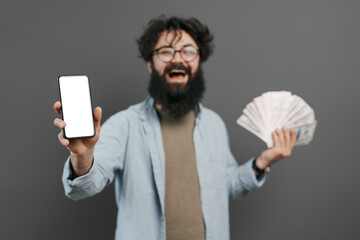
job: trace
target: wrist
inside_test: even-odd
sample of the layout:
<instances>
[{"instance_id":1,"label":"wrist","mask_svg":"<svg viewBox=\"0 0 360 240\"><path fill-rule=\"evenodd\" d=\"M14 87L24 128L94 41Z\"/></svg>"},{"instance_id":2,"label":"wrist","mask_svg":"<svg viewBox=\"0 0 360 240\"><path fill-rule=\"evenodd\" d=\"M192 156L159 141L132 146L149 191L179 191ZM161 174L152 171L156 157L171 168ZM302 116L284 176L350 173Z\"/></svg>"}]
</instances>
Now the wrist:
<instances>
[{"instance_id":1,"label":"wrist","mask_svg":"<svg viewBox=\"0 0 360 240\"><path fill-rule=\"evenodd\" d=\"M255 159L255 163L257 167L261 170L265 171L270 165L262 156L261 154L259 157Z\"/></svg>"},{"instance_id":2,"label":"wrist","mask_svg":"<svg viewBox=\"0 0 360 240\"><path fill-rule=\"evenodd\" d=\"M93 162L93 153L91 150L91 152L84 154L77 154L71 153L70 156L70 160L71 164L75 177L81 176L86 174L87 173L88 173L92 166Z\"/></svg>"},{"instance_id":3,"label":"wrist","mask_svg":"<svg viewBox=\"0 0 360 240\"><path fill-rule=\"evenodd\" d=\"M258 166L257 163L258 158L255 158L252 163L252 167L257 179L261 178L265 173L269 173L271 171L269 166L268 165L264 168Z\"/></svg>"}]
</instances>

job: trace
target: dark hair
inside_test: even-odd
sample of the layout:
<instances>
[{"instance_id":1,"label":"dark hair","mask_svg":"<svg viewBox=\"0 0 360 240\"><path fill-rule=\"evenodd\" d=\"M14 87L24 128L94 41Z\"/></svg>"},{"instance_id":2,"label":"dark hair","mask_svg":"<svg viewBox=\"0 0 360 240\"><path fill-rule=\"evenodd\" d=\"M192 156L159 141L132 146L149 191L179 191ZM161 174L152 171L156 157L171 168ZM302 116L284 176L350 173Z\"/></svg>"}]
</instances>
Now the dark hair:
<instances>
[{"instance_id":1,"label":"dark hair","mask_svg":"<svg viewBox=\"0 0 360 240\"><path fill-rule=\"evenodd\" d=\"M175 31L174 38L177 36L177 31L183 30L189 34L195 41L199 48L200 60L202 62L206 61L211 54L213 50L212 39L213 41L213 36L210 32L207 26L202 24L200 21L195 18L186 19L175 17L168 18L163 15L159 17L150 21L141 37L137 41L140 53L142 58L147 62L152 60L153 49L157 42L161 33L165 31Z\"/></svg>"}]
</instances>

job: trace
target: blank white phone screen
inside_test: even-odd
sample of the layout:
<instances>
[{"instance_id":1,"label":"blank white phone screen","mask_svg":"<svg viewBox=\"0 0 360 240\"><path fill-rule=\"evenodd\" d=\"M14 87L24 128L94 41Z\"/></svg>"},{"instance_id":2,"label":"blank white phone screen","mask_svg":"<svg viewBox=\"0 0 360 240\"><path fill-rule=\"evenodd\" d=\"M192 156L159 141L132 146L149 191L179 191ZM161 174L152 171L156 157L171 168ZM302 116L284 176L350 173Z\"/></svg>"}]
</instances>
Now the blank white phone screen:
<instances>
[{"instance_id":1,"label":"blank white phone screen","mask_svg":"<svg viewBox=\"0 0 360 240\"><path fill-rule=\"evenodd\" d=\"M60 76L59 79L60 96L62 105L62 111L63 119L66 123L65 132L65 138L72 138L89 137L94 135L94 127L92 111L90 91L90 87L88 77L83 75L77 76Z\"/></svg>"}]
</instances>

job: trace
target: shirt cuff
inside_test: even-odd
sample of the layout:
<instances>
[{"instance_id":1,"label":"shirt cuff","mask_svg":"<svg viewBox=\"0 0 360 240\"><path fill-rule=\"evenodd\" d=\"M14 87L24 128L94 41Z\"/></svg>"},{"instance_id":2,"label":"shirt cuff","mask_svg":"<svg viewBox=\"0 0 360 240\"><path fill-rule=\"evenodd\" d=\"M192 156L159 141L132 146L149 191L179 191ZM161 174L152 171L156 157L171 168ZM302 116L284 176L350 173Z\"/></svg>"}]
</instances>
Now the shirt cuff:
<instances>
[{"instance_id":1,"label":"shirt cuff","mask_svg":"<svg viewBox=\"0 0 360 240\"><path fill-rule=\"evenodd\" d=\"M65 184L72 188L85 188L93 184L92 183L91 179L96 175L95 161L93 163L89 171L89 172L84 175L74 178L73 177L74 175L70 160L70 155L65 163L63 173L63 180L64 184Z\"/></svg>"},{"instance_id":2,"label":"shirt cuff","mask_svg":"<svg viewBox=\"0 0 360 240\"><path fill-rule=\"evenodd\" d=\"M252 158L244 164L244 168L240 168L242 169L240 175L244 183L246 189L250 191L261 187L264 183L266 179L266 173L265 173L258 179L257 179L253 169L252 167L252 163L255 158Z\"/></svg>"}]
</instances>

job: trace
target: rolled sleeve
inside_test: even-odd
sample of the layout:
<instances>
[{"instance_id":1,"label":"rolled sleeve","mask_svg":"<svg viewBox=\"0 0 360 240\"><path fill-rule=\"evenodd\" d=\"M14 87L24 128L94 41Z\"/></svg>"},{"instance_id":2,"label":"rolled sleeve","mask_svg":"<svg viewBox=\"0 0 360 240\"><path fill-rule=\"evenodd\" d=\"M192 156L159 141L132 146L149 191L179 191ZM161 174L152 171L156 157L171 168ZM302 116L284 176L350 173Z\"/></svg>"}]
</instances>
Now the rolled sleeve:
<instances>
[{"instance_id":1,"label":"rolled sleeve","mask_svg":"<svg viewBox=\"0 0 360 240\"><path fill-rule=\"evenodd\" d=\"M69 157L66 162L64 166L63 174L62 179L64 187L65 193L65 195L74 200L78 200L91 196L95 195L97 192L96 184L94 184L94 179L96 179L96 176L98 171L96 166L96 162L94 161L93 165L88 173L84 175L78 177L74 179L72 179L73 174L70 163L70 157Z\"/></svg>"},{"instance_id":2,"label":"rolled sleeve","mask_svg":"<svg viewBox=\"0 0 360 240\"><path fill-rule=\"evenodd\" d=\"M266 179L266 174L264 174L261 178L257 179L253 169L252 166L252 162L256 159L254 158L251 159L241 166L239 166L239 174L242 182L244 182L244 187L249 191L251 191L260 188L264 183Z\"/></svg>"},{"instance_id":3,"label":"rolled sleeve","mask_svg":"<svg viewBox=\"0 0 360 240\"><path fill-rule=\"evenodd\" d=\"M266 179L266 174L264 174L261 178L257 179L253 170L252 165L252 161L256 158L251 159L245 163L237 167L234 173L235 174L232 174L230 182L231 182L230 191L230 196L235 197L241 197L245 196L248 192L255 190L261 187L264 183Z\"/></svg>"}]
</instances>

